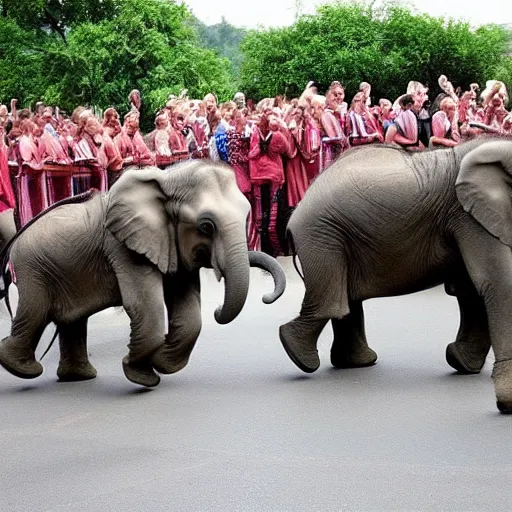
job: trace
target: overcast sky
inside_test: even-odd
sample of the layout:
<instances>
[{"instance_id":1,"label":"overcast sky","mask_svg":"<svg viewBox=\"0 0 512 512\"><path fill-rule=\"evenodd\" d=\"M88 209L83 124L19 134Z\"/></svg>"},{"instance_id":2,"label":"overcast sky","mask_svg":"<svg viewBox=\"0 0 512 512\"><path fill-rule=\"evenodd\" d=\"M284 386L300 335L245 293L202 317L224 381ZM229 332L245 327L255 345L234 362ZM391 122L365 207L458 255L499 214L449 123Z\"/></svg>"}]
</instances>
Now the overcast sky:
<instances>
[{"instance_id":1,"label":"overcast sky","mask_svg":"<svg viewBox=\"0 0 512 512\"><path fill-rule=\"evenodd\" d=\"M236 26L254 28L260 25L265 27L289 25L293 23L298 5L302 14L313 13L319 4L331 3L327 0L254 0L249 2L240 0L183 0L200 20L207 24L214 24L220 22L222 15L230 23ZM489 23L512 23L512 0L494 0L480 4L473 0L411 0L405 3L423 12L436 16L462 18L474 25Z\"/></svg>"}]
</instances>

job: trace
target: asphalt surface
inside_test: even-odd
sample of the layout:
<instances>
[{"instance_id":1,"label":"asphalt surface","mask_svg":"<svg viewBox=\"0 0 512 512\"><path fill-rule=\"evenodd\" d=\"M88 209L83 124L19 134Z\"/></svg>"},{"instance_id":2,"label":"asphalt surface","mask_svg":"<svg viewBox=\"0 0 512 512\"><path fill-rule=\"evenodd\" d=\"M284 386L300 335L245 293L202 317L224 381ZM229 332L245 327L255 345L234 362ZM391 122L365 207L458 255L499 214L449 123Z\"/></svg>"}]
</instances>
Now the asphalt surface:
<instances>
[{"instance_id":1,"label":"asphalt surface","mask_svg":"<svg viewBox=\"0 0 512 512\"><path fill-rule=\"evenodd\" d=\"M129 325L125 312L111 309L94 316L90 321L89 340L91 360L98 370L97 380L79 383L57 383L58 348L57 343L43 361L46 370L40 378L28 382L12 376L0 367L0 512L251 511L341 511L512 511L512 417L498 414L491 378L492 353L480 376L456 376L444 359L445 344L453 340L459 323L456 302L439 288L408 296L365 302L368 341L380 356L374 368L335 371L329 364L330 326L323 332L319 346L322 365L316 373L307 376L292 364L278 340L278 326L294 317L300 306L304 289L289 259L280 259L289 279L286 293L274 305L263 305L261 296L272 288L271 278L253 268L250 292L244 311L227 327L214 323L213 310L222 301L223 288L209 271L203 272L203 330L187 367L176 375L163 377L159 387L147 391L125 380L121 365L128 339ZM1 305L0 336L9 332L9 320ZM52 335L48 328L37 352L41 355Z\"/></svg>"}]
</instances>

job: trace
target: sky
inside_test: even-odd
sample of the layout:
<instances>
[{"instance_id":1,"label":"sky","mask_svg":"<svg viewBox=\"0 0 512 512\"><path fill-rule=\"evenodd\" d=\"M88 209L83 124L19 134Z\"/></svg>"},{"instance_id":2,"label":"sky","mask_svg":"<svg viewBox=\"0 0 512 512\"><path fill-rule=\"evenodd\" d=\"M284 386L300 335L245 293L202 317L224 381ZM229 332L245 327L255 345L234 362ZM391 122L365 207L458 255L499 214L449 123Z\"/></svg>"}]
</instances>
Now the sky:
<instances>
[{"instance_id":1,"label":"sky","mask_svg":"<svg viewBox=\"0 0 512 512\"><path fill-rule=\"evenodd\" d=\"M202 22L208 24L214 24L220 22L223 16L231 24L239 27L254 28L261 26L266 27L285 26L293 23L298 9L300 13L305 14L314 13L316 7L321 4L330 3L329 0L256 0L251 2L239 0L182 0ZM487 4L480 4L475 0L409 0L404 3L420 11L434 16L451 17L465 20L475 26L488 23L512 23L512 0L493 0Z\"/></svg>"}]
</instances>

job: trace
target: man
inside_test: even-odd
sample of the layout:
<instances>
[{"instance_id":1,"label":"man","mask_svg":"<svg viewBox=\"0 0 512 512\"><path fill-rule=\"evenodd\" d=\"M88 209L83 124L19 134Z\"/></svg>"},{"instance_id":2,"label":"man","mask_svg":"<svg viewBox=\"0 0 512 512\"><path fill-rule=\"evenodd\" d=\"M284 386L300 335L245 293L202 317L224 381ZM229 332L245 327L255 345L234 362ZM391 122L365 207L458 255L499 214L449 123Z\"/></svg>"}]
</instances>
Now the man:
<instances>
[{"instance_id":1,"label":"man","mask_svg":"<svg viewBox=\"0 0 512 512\"><path fill-rule=\"evenodd\" d=\"M420 142L418 136L418 123L417 118L412 109L414 105L415 101L412 95L406 94L400 98L399 103L400 107L400 111L394 120L389 126L386 132L385 142L398 145L406 149L413 150L421 149Z\"/></svg>"},{"instance_id":2,"label":"man","mask_svg":"<svg viewBox=\"0 0 512 512\"><path fill-rule=\"evenodd\" d=\"M432 120L432 130L433 134L430 140L430 147L437 147L441 146L446 147L453 147L459 144L461 140L461 137L459 132L456 113L457 113L457 104L449 95L440 102L440 110L433 115Z\"/></svg>"}]
</instances>

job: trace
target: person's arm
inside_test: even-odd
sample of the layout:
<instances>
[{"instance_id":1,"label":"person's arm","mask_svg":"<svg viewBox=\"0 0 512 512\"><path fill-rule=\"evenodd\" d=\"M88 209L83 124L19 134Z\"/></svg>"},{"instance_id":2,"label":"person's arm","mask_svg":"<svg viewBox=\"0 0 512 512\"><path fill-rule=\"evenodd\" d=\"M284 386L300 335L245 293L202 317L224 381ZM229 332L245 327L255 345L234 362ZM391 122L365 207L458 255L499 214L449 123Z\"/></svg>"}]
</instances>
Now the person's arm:
<instances>
[{"instance_id":1,"label":"person's arm","mask_svg":"<svg viewBox=\"0 0 512 512\"><path fill-rule=\"evenodd\" d=\"M432 135L430 139L430 143L451 147L455 146L459 143L453 139L446 137L446 126L447 116L442 110L433 115L432 122ZM452 127L452 133L453 131L453 125Z\"/></svg>"},{"instance_id":2,"label":"person's arm","mask_svg":"<svg viewBox=\"0 0 512 512\"><path fill-rule=\"evenodd\" d=\"M260 139L258 130L256 129L251 136L249 155L248 156L249 160L254 159L260 156L261 151L260 148L259 139Z\"/></svg>"}]
</instances>

